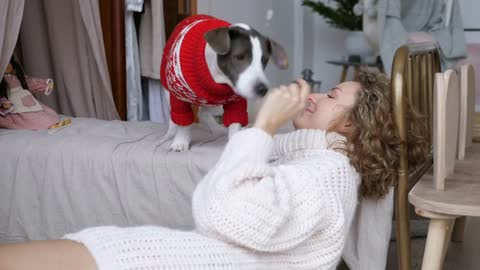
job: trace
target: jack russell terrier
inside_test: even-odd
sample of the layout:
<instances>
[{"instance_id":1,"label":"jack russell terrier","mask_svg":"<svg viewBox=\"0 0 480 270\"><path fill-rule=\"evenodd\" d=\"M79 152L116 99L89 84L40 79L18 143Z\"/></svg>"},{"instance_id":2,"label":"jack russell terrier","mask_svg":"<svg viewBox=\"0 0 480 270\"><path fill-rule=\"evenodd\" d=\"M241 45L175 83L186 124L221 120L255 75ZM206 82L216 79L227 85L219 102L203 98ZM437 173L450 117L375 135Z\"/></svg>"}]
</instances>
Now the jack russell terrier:
<instances>
[{"instance_id":1,"label":"jack russell terrier","mask_svg":"<svg viewBox=\"0 0 480 270\"><path fill-rule=\"evenodd\" d=\"M268 81L265 75L264 71L271 56L278 68L285 69L289 66L285 50L276 42L262 35L247 25L243 24L231 24L225 21L206 15L195 15L185 19L177 25L167 42L163 52L160 75L162 84L169 92L169 100L171 108L171 119L166 138L174 136L170 151L180 152L188 149L191 140L190 127L194 120L191 104L199 105L199 122L205 122L212 132L216 133L225 130L215 120L212 114L212 106L222 105L224 110L223 121L224 126L228 128L229 137L248 124L247 99L259 98L265 96L268 90Z\"/></svg>"}]
</instances>

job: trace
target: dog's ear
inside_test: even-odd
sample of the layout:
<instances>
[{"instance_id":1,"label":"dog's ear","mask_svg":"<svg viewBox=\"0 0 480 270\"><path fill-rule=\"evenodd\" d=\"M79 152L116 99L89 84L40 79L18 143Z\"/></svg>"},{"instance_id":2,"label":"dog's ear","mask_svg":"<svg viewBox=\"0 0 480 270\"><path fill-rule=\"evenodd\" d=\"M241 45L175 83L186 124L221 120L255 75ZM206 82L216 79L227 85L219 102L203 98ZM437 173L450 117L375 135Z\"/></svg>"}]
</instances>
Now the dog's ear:
<instances>
[{"instance_id":1,"label":"dog's ear","mask_svg":"<svg viewBox=\"0 0 480 270\"><path fill-rule=\"evenodd\" d=\"M287 69L289 64L288 63L288 58L285 49L276 42L274 40L268 39L268 47L270 51L271 55L276 66L281 69Z\"/></svg>"},{"instance_id":2,"label":"dog's ear","mask_svg":"<svg viewBox=\"0 0 480 270\"><path fill-rule=\"evenodd\" d=\"M204 38L206 41L212 48L217 54L223 55L227 54L230 50L230 39L229 32L230 28L228 27L224 27L215 29L209 31L204 34Z\"/></svg>"}]
</instances>

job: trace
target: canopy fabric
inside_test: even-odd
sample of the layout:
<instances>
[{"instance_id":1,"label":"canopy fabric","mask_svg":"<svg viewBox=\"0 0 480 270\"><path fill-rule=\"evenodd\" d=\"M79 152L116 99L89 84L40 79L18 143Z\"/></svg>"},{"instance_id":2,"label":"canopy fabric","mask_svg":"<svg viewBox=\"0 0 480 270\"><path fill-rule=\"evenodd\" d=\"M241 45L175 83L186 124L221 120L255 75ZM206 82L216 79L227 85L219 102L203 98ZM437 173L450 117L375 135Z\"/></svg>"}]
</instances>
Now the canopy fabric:
<instances>
[{"instance_id":1,"label":"canopy fabric","mask_svg":"<svg viewBox=\"0 0 480 270\"><path fill-rule=\"evenodd\" d=\"M7 66L14 51L17 40L20 27L22 19L24 7L24 0L2 0L0 3L0 70L5 71Z\"/></svg>"}]
</instances>

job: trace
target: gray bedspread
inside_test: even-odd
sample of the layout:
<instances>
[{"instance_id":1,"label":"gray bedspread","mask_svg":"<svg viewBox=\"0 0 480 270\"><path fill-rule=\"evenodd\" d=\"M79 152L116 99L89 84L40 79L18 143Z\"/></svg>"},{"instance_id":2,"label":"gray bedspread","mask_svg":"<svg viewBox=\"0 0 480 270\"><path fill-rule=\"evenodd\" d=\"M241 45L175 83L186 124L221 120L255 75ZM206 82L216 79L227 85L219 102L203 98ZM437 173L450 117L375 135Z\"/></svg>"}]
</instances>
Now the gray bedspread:
<instances>
[{"instance_id":1,"label":"gray bedspread","mask_svg":"<svg viewBox=\"0 0 480 270\"><path fill-rule=\"evenodd\" d=\"M0 242L58 238L66 233L78 231L86 227L104 225L130 226L135 225L159 225L189 230L193 225L191 210L191 195L196 185L219 157L227 140L226 136L214 137L205 129L199 126L193 128L191 151L181 153L167 152L171 141L162 142L162 138L168 127L148 122L128 122L75 118L72 124L50 135L45 131L7 130L0 129L0 147L1 159L0 182Z\"/></svg>"}]
</instances>

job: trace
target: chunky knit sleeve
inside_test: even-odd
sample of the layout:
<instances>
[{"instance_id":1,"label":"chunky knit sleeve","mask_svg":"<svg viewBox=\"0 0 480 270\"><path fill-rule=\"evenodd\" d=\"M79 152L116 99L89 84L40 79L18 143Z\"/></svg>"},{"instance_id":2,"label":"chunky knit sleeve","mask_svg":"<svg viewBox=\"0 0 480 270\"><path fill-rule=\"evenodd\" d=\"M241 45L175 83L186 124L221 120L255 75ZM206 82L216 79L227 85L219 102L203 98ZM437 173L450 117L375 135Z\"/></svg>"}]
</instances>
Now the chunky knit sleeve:
<instances>
[{"instance_id":1,"label":"chunky knit sleeve","mask_svg":"<svg viewBox=\"0 0 480 270\"><path fill-rule=\"evenodd\" d=\"M300 161L294 164L272 167L268 165L268 159L273 146L273 141L271 136L259 129L251 128L239 132L231 138L224 152L216 165L207 175L198 186L193 196L193 213L198 230L204 234L259 251L272 252L288 250L298 245L331 223L328 211L329 205L325 185L319 184L318 177L334 178L341 175L335 170L335 166L311 166Z\"/></svg>"}]
</instances>

